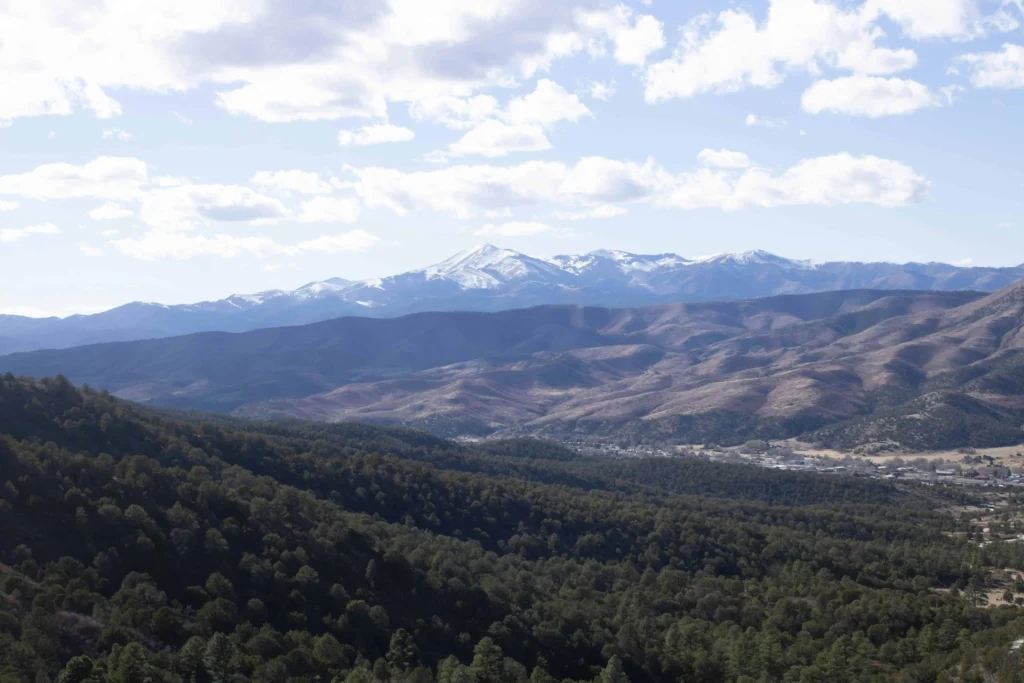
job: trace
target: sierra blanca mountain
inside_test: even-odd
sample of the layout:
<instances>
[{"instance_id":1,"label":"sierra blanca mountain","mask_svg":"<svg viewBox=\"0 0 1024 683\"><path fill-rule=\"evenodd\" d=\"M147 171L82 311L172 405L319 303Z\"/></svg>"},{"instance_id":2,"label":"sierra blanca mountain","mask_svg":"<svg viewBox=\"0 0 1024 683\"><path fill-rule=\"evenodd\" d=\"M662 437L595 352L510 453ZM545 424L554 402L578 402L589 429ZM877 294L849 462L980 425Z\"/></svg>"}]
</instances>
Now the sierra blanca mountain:
<instances>
[{"instance_id":1,"label":"sierra blanca mountain","mask_svg":"<svg viewBox=\"0 0 1024 683\"><path fill-rule=\"evenodd\" d=\"M617 307L637 307L673 302L734 301L778 295L855 289L955 291L959 290L996 291L1024 277L1024 266L1008 268L964 267L933 263L902 264L843 262L815 263L788 259L759 251L689 260L674 254L642 255L604 250L584 254L539 258L486 244L429 267L379 279L351 281L340 278L311 283L292 291L276 290L187 305L169 305L135 302L99 314L40 319L0 315L0 353L69 347L95 343L169 337L205 331L241 332L264 328L307 324L344 316L383 318L428 311L498 311L553 304Z\"/></svg>"}]
</instances>

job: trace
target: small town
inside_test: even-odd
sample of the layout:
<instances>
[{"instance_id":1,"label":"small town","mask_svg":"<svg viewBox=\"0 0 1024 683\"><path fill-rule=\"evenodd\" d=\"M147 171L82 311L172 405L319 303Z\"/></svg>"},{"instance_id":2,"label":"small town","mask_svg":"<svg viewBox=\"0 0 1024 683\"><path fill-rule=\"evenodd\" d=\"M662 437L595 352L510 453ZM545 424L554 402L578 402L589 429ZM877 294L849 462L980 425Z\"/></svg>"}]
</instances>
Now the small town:
<instances>
[{"instance_id":1,"label":"small town","mask_svg":"<svg viewBox=\"0 0 1024 683\"><path fill-rule=\"evenodd\" d=\"M772 469L799 472L808 472L889 480L915 481L928 485L955 485L1000 488L1024 486L1024 448L999 448L990 453L983 449L964 448L942 454L896 453L874 456L820 450L792 440L775 441L751 440L740 446L723 447L714 445L692 446L633 445L629 446L585 441L565 441L566 445L586 454L617 458L694 457L722 463L745 464Z\"/></svg>"}]
</instances>

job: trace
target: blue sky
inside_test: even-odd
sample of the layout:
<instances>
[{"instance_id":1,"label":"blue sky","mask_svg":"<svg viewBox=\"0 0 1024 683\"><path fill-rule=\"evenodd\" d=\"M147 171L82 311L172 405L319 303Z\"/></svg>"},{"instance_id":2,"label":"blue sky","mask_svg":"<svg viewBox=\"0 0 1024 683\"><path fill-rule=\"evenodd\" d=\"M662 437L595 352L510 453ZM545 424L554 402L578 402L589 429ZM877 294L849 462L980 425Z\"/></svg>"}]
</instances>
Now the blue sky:
<instances>
[{"instance_id":1,"label":"blue sky","mask_svg":"<svg viewBox=\"0 0 1024 683\"><path fill-rule=\"evenodd\" d=\"M133 300L181 303L301 284L330 277L369 278L421 267L485 240L539 256L611 248L694 257L760 248L798 259L920 261L1006 265L1024 263L1024 134L1024 8L1019 0L756 0L750 3L505 0L380 1L252 0L8 0L0 10L0 272L0 312L34 315L97 311Z\"/></svg>"}]
</instances>

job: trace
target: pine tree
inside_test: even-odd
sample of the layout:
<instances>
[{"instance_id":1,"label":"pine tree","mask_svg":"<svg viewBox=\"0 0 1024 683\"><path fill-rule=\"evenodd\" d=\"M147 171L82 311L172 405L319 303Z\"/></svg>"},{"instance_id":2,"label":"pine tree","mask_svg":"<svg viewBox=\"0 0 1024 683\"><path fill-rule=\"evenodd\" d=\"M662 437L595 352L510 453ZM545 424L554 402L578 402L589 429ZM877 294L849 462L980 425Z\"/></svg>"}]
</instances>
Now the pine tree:
<instances>
[{"instance_id":1,"label":"pine tree","mask_svg":"<svg viewBox=\"0 0 1024 683\"><path fill-rule=\"evenodd\" d=\"M70 659L56 679L56 683L82 683L89 679L93 673L94 663L89 657L83 655L74 657Z\"/></svg>"},{"instance_id":2,"label":"pine tree","mask_svg":"<svg viewBox=\"0 0 1024 683\"><path fill-rule=\"evenodd\" d=\"M115 647L111 655L111 666L108 678L111 683L148 683L151 679L144 649L139 643L131 643L123 647Z\"/></svg>"},{"instance_id":3,"label":"pine tree","mask_svg":"<svg viewBox=\"0 0 1024 683\"><path fill-rule=\"evenodd\" d=\"M617 655L613 655L609 660L605 668L598 676L595 680L595 683L630 683L630 679L626 674L623 669L622 661Z\"/></svg>"},{"instance_id":4,"label":"pine tree","mask_svg":"<svg viewBox=\"0 0 1024 683\"><path fill-rule=\"evenodd\" d=\"M404 629L399 628L392 636L389 649L386 658L392 672L407 672L415 665L418 660L419 651L410 634Z\"/></svg>"},{"instance_id":5,"label":"pine tree","mask_svg":"<svg viewBox=\"0 0 1024 683\"><path fill-rule=\"evenodd\" d=\"M438 670L436 679L438 683L475 683L476 680L470 668L461 663L455 656L451 656L441 661L438 666Z\"/></svg>"},{"instance_id":6,"label":"pine tree","mask_svg":"<svg viewBox=\"0 0 1024 683\"><path fill-rule=\"evenodd\" d=\"M206 669L214 683L227 683L233 670L236 653L234 643L224 633L216 633L209 641L205 650L203 660Z\"/></svg>"},{"instance_id":7,"label":"pine tree","mask_svg":"<svg viewBox=\"0 0 1024 683\"><path fill-rule=\"evenodd\" d=\"M504 679L503 660L503 653L500 647L489 637L485 637L474 647L474 657L470 668L479 683L503 683Z\"/></svg>"}]
</instances>

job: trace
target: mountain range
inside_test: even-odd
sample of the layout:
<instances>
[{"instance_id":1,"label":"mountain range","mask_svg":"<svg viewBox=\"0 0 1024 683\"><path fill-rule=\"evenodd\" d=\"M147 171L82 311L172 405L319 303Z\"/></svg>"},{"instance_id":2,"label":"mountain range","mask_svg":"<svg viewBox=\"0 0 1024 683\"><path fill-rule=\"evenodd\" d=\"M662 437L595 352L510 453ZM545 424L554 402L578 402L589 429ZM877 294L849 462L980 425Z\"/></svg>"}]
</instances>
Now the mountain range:
<instances>
[{"instance_id":1,"label":"mountain range","mask_svg":"<svg viewBox=\"0 0 1024 683\"><path fill-rule=\"evenodd\" d=\"M556 305L497 312L432 312L387 319L347 317L309 325L258 330L240 334L214 333L15 354L0 358L0 370L39 377L60 374L133 400L164 406L229 412L252 417L366 421L423 428L445 435L528 434L564 437L599 435L646 441L708 442L799 436L832 445L894 444L917 449L1019 443L1024 415L1024 283L994 293L857 290L770 297L744 301L664 304L636 309Z\"/></svg>"},{"instance_id":2,"label":"mountain range","mask_svg":"<svg viewBox=\"0 0 1024 683\"><path fill-rule=\"evenodd\" d=\"M641 255L605 250L585 254L538 258L488 244L461 253L439 264L390 277L356 282L339 278L310 283L293 291L275 290L182 306L135 302L102 313L43 319L0 315L0 354L49 348L65 348L87 344L169 337L205 331L243 332L257 329L307 324L344 316L395 317L426 311L500 311L550 304L620 307L637 307L673 302L732 301L779 295L855 289L955 291L959 290L996 291L1024 277L1024 266L1008 268L964 267L933 263L874 263L840 262L815 263L788 259L762 251L689 259L672 254Z\"/></svg>"}]
</instances>

